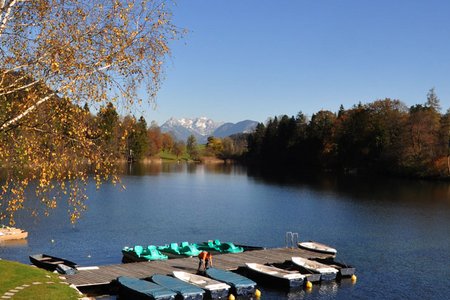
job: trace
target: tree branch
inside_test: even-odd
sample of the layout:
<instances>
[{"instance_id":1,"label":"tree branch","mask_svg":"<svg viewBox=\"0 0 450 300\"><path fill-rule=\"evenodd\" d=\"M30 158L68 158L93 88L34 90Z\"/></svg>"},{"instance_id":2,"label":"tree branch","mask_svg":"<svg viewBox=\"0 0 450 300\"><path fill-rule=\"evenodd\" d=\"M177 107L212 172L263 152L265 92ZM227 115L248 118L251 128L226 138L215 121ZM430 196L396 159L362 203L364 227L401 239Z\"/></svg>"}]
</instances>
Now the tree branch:
<instances>
[{"instance_id":1,"label":"tree branch","mask_svg":"<svg viewBox=\"0 0 450 300\"><path fill-rule=\"evenodd\" d=\"M52 93L41 99L34 104L28 108L23 112L17 116L10 120L6 122L0 127L0 131L4 131L4 130L18 121L33 111L40 105L48 100L52 97L56 95L55 91L54 93L53 91Z\"/></svg>"},{"instance_id":2,"label":"tree branch","mask_svg":"<svg viewBox=\"0 0 450 300\"><path fill-rule=\"evenodd\" d=\"M15 6L16 6L18 2L24 2L24 0L12 0L11 2L7 3L6 4L3 0L2 3L2 11L3 11L0 17L0 36L3 35L3 32L7 25L7 24L11 17L11 13L14 7ZM5 4L7 8L5 12Z\"/></svg>"}]
</instances>

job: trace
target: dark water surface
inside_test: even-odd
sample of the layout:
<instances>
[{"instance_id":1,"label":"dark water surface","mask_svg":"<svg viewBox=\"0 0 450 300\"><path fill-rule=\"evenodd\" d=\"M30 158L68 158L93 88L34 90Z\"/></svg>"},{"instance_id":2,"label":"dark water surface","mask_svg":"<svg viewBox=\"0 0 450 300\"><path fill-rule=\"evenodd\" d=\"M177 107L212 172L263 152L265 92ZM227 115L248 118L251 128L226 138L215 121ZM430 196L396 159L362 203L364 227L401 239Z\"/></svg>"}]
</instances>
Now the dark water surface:
<instances>
[{"instance_id":1,"label":"dark water surface","mask_svg":"<svg viewBox=\"0 0 450 300\"><path fill-rule=\"evenodd\" d=\"M320 177L297 180L290 178L267 179L242 167L217 165L212 166L165 164L148 166L135 166L122 178L126 191L106 183L98 192L93 186L89 188L88 210L74 227L67 218L67 208L61 206L48 217L29 218L25 213L17 218L17 226L29 231L28 241L16 244L0 244L0 258L28 263L28 255L42 252L70 259L84 266L120 263L122 246L138 244L162 244L185 241L199 242L211 239L269 247L284 247L286 231L298 232L301 240L316 240L332 245L338 249L338 259L356 266L358 279L356 284L346 281L315 285L312 291L287 294L262 287L262 299L449 299L450 291L450 183L383 179Z\"/></svg>"}]
</instances>

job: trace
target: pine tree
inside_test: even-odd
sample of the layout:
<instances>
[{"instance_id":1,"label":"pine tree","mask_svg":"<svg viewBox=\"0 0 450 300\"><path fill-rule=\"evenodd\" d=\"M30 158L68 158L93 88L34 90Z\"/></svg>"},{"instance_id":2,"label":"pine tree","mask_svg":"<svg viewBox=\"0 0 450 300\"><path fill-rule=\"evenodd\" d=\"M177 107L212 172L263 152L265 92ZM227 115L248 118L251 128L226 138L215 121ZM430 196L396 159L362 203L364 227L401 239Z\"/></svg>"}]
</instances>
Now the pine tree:
<instances>
[{"instance_id":1,"label":"pine tree","mask_svg":"<svg viewBox=\"0 0 450 300\"><path fill-rule=\"evenodd\" d=\"M428 107L436 111L437 112L439 112L441 108L440 104L440 100L437 96L435 92L435 88L434 87L430 89L427 95L427 98L426 107Z\"/></svg>"}]
</instances>

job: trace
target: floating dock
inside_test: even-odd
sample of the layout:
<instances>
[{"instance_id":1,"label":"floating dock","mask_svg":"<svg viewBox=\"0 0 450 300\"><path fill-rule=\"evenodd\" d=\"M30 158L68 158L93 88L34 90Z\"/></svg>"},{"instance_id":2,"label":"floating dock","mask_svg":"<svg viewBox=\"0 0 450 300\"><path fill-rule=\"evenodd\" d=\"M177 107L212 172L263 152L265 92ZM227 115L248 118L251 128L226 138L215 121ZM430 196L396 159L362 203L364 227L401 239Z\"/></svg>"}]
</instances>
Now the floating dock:
<instances>
[{"instance_id":1,"label":"floating dock","mask_svg":"<svg viewBox=\"0 0 450 300\"><path fill-rule=\"evenodd\" d=\"M159 261L139 262L131 263L82 268L75 275L65 275L68 283L74 285L78 288L84 288L104 285L108 285L119 276L126 276L140 278L144 278L156 274L163 274L165 275L172 274L172 271L180 270L193 273L196 273L198 265L198 257L192 257L190 258L182 258ZM241 267L244 267L246 263L274 264L281 263L291 259L294 255L306 258L325 258L331 256L328 254L323 254L297 248L274 248L268 249L246 251L242 253L213 255L213 266L217 268L228 270L236 270Z\"/></svg>"}]
</instances>

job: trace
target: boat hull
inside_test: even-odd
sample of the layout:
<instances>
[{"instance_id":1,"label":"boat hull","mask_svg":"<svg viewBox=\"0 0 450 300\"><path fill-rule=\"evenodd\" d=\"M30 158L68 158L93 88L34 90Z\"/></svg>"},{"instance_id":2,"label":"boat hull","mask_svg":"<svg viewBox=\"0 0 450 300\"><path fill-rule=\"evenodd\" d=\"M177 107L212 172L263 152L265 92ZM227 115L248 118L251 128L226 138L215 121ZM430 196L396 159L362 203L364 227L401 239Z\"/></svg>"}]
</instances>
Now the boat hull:
<instances>
[{"instance_id":1,"label":"boat hull","mask_svg":"<svg viewBox=\"0 0 450 300\"><path fill-rule=\"evenodd\" d=\"M77 264L69 260L48 255L44 254L38 254L29 256L30 262L36 266L40 268L45 269L52 272L56 270L62 274L73 274L77 268Z\"/></svg>"},{"instance_id":2,"label":"boat hull","mask_svg":"<svg viewBox=\"0 0 450 300\"><path fill-rule=\"evenodd\" d=\"M303 287L305 278L306 277L298 272L292 271L288 271L280 268L264 266L265 265L254 264L248 263L246 270L246 275L251 278L258 282L278 287L285 289L295 289Z\"/></svg>"},{"instance_id":3,"label":"boat hull","mask_svg":"<svg viewBox=\"0 0 450 300\"><path fill-rule=\"evenodd\" d=\"M227 299L229 295L229 289L221 289L219 290L206 290L205 298L218 299Z\"/></svg>"},{"instance_id":4,"label":"boat hull","mask_svg":"<svg viewBox=\"0 0 450 300\"><path fill-rule=\"evenodd\" d=\"M339 274L337 274L341 277L350 277L356 273L356 268L352 267L344 267L339 269Z\"/></svg>"},{"instance_id":5,"label":"boat hull","mask_svg":"<svg viewBox=\"0 0 450 300\"><path fill-rule=\"evenodd\" d=\"M306 278L305 280L310 282L312 283L316 283L320 282L321 278L321 274L315 273L311 273L309 274L304 274Z\"/></svg>"},{"instance_id":6,"label":"boat hull","mask_svg":"<svg viewBox=\"0 0 450 300\"><path fill-rule=\"evenodd\" d=\"M332 281L336 279L337 277L337 273L320 273L320 280L323 281Z\"/></svg>"},{"instance_id":7,"label":"boat hull","mask_svg":"<svg viewBox=\"0 0 450 300\"><path fill-rule=\"evenodd\" d=\"M149 260L143 257L139 257L136 255L130 252L124 251L122 251L123 257L123 261L126 262L138 262L147 261Z\"/></svg>"}]
</instances>

